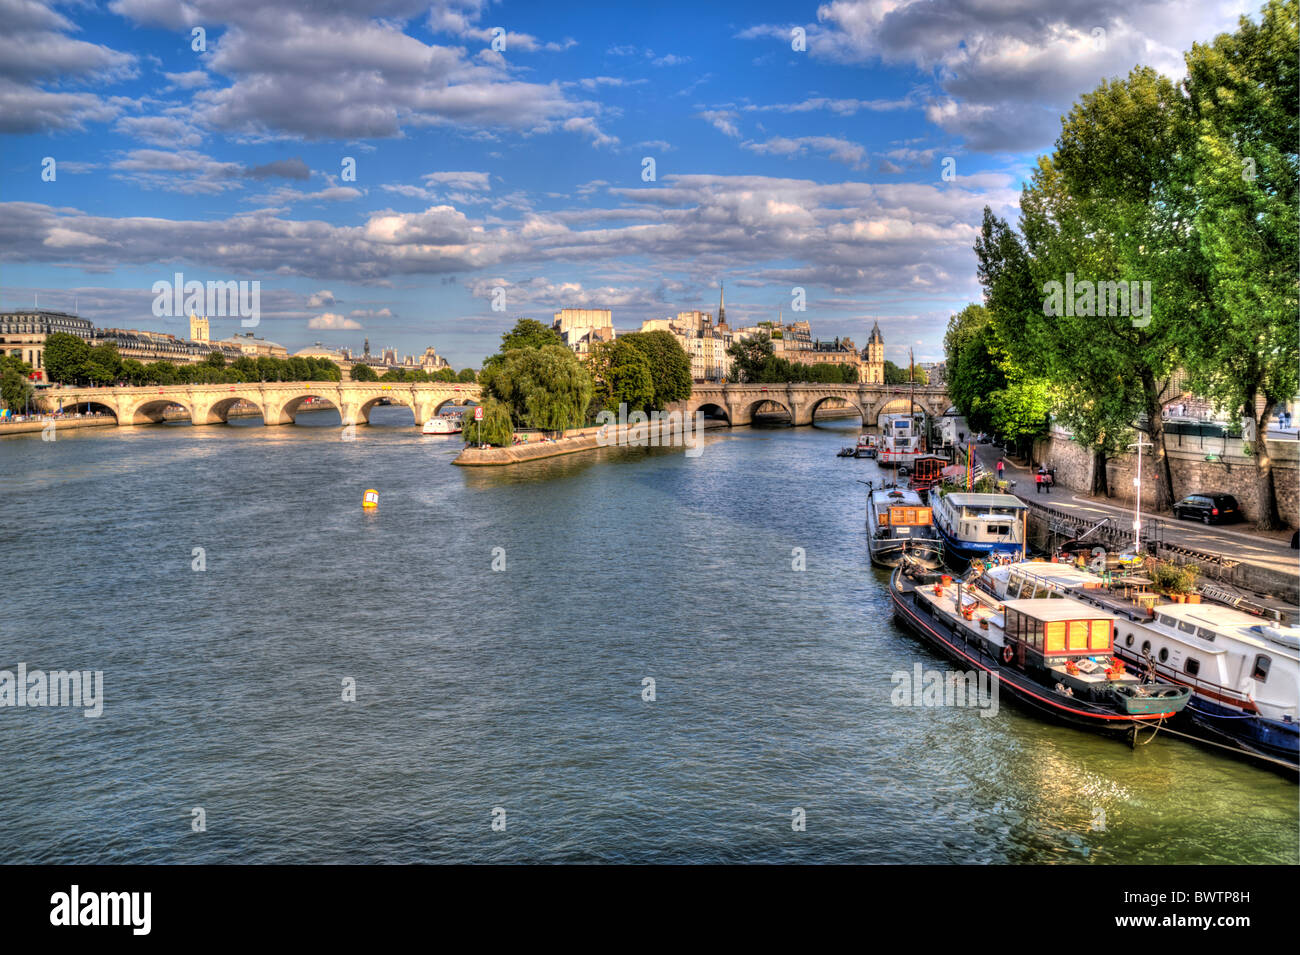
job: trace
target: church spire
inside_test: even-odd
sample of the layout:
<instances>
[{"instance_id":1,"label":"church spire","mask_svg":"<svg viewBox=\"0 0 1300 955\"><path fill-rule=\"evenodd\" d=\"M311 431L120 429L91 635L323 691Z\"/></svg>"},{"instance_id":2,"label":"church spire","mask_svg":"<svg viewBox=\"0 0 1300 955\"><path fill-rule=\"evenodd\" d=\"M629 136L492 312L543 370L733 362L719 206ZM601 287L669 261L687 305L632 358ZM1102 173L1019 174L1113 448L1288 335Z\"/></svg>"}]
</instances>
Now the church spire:
<instances>
[{"instance_id":1,"label":"church spire","mask_svg":"<svg viewBox=\"0 0 1300 955\"><path fill-rule=\"evenodd\" d=\"M725 324L726 320L725 315L725 292L724 283L720 282L720 298L718 314L718 324L720 325Z\"/></svg>"}]
</instances>

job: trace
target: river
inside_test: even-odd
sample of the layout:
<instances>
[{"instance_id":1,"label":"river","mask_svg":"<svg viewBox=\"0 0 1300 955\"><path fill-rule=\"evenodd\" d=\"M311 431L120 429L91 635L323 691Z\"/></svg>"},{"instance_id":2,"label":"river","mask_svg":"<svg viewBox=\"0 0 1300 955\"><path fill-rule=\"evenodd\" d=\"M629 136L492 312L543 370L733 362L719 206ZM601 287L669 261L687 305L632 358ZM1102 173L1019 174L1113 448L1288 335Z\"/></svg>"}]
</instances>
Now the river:
<instances>
[{"instance_id":1,"label":"river","mask_svg":"<svg viewBox=\"0 0 1300 955\"><path fill-rule=\"evenodd\" d=\"M1272 774L1164 736L1138 749L1001 708L994 719L963 708L892 706L893 673L945 665L891 620L884 574L868 567L863 532L864 487L877 465L833 456L859 429L847 420L801 429L711 431L698 458L664 449L610 449L503 469L453 468L459 439L419 436L404 408L379 408L352 441L341 440L336 412L303 414L297 426L266 428L255 418L216 427L160 426L0 438L6 595L0 605L0 668L102 670L105 690L101 717L66 708L0 708L0 829L7 837L0 861L64 863L570 861L634 862L1297 863L1297 786ZM380 492L377 511L360 508L367 487Z\"/></svg>"}]
</instances>

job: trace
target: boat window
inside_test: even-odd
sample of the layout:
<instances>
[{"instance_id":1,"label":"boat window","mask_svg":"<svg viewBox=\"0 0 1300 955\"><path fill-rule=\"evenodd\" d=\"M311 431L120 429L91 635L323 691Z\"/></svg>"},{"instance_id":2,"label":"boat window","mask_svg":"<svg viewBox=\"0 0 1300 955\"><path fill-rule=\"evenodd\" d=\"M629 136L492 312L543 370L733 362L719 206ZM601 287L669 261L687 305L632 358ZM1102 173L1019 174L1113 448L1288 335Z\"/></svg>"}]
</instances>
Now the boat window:
<instances>
[{"instance_id":1,"label":"boat window","mask_svg":"<svg viewBox=\"0 0 1300 955\"><path fill-rule=\"evenodd\" d=\"M1141 651L1143 655L1147 655L1150 653L1151 645L1150 639L1143 642L1142 651Z\"/></svg>"},{"instance_id":2,"label":"boat window","mask_svg":"<svg viewBox=\"0 0 1300 955\"><path fill-rule=\"evenodd\" d=\"M1190 675L1194 676L1199 673L1199 660L1192 657L1188 657L1185 663L1185 672Z\"/></svg>"},{"instance_id":3,"label":"boat window","mask_svg":"<svg viewBox=\"0 0 1300 955\"><path fill-rule=\"evenodd\" d=\"M1165 662L1168 660L1169 654L1168 648L1162 647L1159 652L1158 657L1160 662Z\"/></svg>"},{"instance_id":4,"label":"boat window","mask_svg":"<svg viewBox=\"0 0 1300 955\"><path fill-rule=\"evenodd\" d=\"M1195 634L1197 629L1196 626L1188 621L1180 621L1178 625L1178 629L1189 634Z\"/></svg>"},{"instance_id":5,"label":"boat window","mask_svg":"<svg viewBox=\"0 0 1300 955\"><path fill-rule=\"evenodd\" d=\"M1166 615L1162 614L1157 617L1158 622L1164 625L1172 628L1176 628L1176 624L1174 620Z\"/></svg>"},{"instance_id":6,"label":"boat window","mask_svg":"<svg viewBox=\"0 0 1300 955\"><path fill-rule=\"evenodd\" d=\"M1208 641L1213 642L1215 639L1216 635L1215 631L1205 627L1199 627L1196 635Z\"/></svg>"},{"instance_id":7,"label":"boat window","mask_svg":"<svg viewBox=\"0 0 1300 955\"><path fill-rule=\"evenodd\" d=\"M1134 635L1130 632L1127 636L1125 641L1126 645L1131 648L1134 642Z\"/></svg>"},{"instance_id":8,"label":"boat window","mask_svg":"<svg viewBox=\"0 0 1300 955\"><path fill-rule=\"evenodd\" d=\"M1254 668L1252 674L1252 678L1260 683L1266 682L1271 662L1271 657L1261 654L1256 657Z\"/></svg>"}]
</instances>

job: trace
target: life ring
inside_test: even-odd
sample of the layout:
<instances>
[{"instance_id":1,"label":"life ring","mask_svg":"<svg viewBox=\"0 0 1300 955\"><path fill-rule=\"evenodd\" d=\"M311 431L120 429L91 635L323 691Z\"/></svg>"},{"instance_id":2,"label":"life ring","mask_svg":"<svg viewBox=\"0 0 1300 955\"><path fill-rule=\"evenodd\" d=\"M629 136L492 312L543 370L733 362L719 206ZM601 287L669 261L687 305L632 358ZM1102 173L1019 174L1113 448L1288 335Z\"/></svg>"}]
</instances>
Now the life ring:
<instances>
[{"instance_id":1,"label":"life ring","mask_svg":"<svg viewBox=\"0 0 1300 955\"><path fill-rule=\"evenodd\" d=\"M1002 654L1002 659L1004 663L1010 664L1014 655L1013 647L1009 644L1004 646Z\"/></svg>"}]
</instances>

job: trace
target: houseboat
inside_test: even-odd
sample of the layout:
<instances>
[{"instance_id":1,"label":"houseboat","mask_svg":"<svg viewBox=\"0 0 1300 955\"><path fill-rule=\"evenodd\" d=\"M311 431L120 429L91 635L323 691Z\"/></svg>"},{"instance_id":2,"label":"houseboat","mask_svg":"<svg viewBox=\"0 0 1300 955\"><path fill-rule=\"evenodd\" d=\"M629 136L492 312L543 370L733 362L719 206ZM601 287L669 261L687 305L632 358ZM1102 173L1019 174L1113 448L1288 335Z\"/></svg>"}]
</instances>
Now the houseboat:
<instances>
[{"instance_id":1,"label":"houseboat","mask_svg":"<svg viewBox=\"0 0 1300 955\"><path fill-rule=\"evenodd\" d=\"M905 554L923 567L936 569L942 565L943 553L942 542L933 525L931 509L924 505L916 491L890 486L875 488L868 484L866 525L869 555L873 564L888 567L897 566Z\"/></svg>"},{"instance_id":2,"label":"houseboat","mask_svg":"<svg viewBox=\"0 0 1300 955\"><path fill-rule=\"evenodd\" d=\"M907 466L907 474L911 488L921 494L924 499L928 499L929 492L943 481L943 470L952 463L946 458L937 454L920 454ZM900 473L903 466L900 465Z\"/></svg>"},{"instance_id":3,"label":"houseboat","mask_svg":"<svg viewBox=\"0 0 1300 955\"><path fill-rule=\"evenodd\" d=\"M1034 561L987 567L980 573L979 586L996 599L1068 596L1114 612L1118 622L1114 653L1129 665L1162 680L1186 686L1193 695L1177 726L1198 740L1220 745L1294 775L1300 772L1300 627L1288 626L1220 604L1163 602L1142 590L1141 578L1120 578L1115 582L1076 565Z\"/></svg>"},{"instance_id":4,"label":"houseboat","mask_svg":"<svg viewBox=\"0 0 1300 955\"><path fill-rule=\"evenodd\" d=\"M1190 693L1186 687L1165 683L1144 683L1113 654L1115 616L1073 598L998 600L951 577L917 572L902 564L891 576L890 595L897 620L961 668L987 672L997 681L998 691L1029 711L1052 720L1112 736L1126 736L1136 746L1140 730L1150 727L1153 733L1186 706Z\"/></svg>"},{"instance_id":5,"label":"houseboat","mask_svg":"<svg viewBox=\"0 0 1300 955\"><path fill-rule=\"evenodd\" d=\"M876 437L863 431L859 436L856 446L856 457L860 458L873 459L877 457L878 446Z\"/></svg>"},{"instance_id":6,"label":"houseboat","mask_svg":"<svg viewBox=\"0 0 1300 955\"><path fill-rule=\"evenodd\" d=\"M932 495L931 502L935 524L944 540L945 552L956 560L965 561L989 556L1023 558L1026 545L1028 505L1013 495L1005 494L958 492Z\"/></svg>"},{"instance_id":7,"label":"houseboat","mask_svg":"<svg viewBox=\"0 0 1300 955\"><path fill-rule=\"evenodd\" d=\"M881 435L878 450L877 460L882 466L893 467L910 462L922 453L921 440L916 420L909 414L887 414L880 416Z\"/></svg>"}]
</instances>

